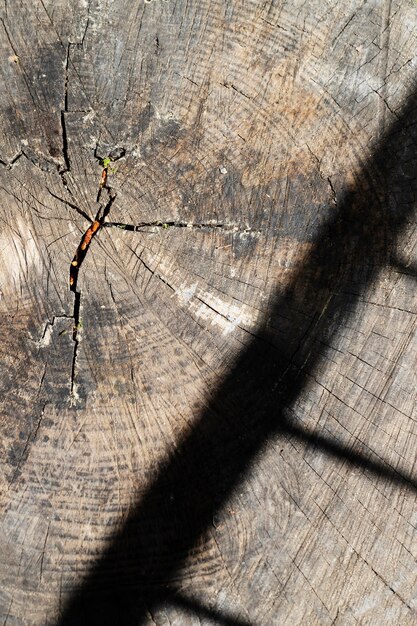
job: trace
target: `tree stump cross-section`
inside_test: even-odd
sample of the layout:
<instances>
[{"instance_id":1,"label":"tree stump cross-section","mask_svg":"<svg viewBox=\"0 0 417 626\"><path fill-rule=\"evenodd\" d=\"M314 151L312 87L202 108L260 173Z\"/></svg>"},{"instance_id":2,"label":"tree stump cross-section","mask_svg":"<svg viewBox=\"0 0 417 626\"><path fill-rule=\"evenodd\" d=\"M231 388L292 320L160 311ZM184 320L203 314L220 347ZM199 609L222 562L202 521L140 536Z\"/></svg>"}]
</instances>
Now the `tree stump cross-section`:
<instances>
[{"instance_id":1,"label":"tree stump cross-section","mask_svg":"<svg viewBox=\"0 0 417 626\"><path fill-rule=\"evenodd\" d=\"M416 620L416 475L415 471L416 317L415 201L417 189L416 2L372 2L202 1L6 0L0 5L1 81L0 148L0 357L2 368L0 403L0 622L5 626L162 625L226 624L230 626L414 624Z\"/></svg>"}]
</instances>

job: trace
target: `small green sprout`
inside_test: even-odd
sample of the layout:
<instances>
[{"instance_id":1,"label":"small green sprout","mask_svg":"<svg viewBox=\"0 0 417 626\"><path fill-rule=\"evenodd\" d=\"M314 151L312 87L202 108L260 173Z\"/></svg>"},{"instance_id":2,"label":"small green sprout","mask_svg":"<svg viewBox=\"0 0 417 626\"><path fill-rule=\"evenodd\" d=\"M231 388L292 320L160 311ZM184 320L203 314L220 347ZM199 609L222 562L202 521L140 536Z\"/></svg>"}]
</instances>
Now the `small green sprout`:
<instances>
[{"instance_id":1,"label":"small green sprout","mask_svg":"<svg viewBox=\"0 0 417 626\"><path fill-rule=\"evenodd\" d=\"M163 229L167 229L171 226L167 223L163 223L162 225Z\"/></svg>"},{"instance_id":2,"label":"small green sprout","mask_svg":"<svg viewBox=\"0 0 417 626\"><path fill-rule=\"evenodd\" d=\"M75 325L74 326L74 331L78 331L82 329L83 328L83 324L81 320Z\"/></svg>"},{"instance_id":3,"label":"small green sprout","mask_svg":"<svg viewBox=\"0 0 417 626\"><path fill-rule=\"evenodd\" d=\"M104 169L107 169L112 161L110 157L106 157L101 160L101 164Z\"/></svg>"},{"instance_id":4,"label":"small green sprout","mask_svg":"<svg viewBox=\"0 0 417 626\"><path fill-rule=\"evenodd\" d=\"M110 157L106 157L102 159L101 159L100 163L104 170L111 174L116 172L117 170L117 168L113 168L109 167L112 162L112 160Z\"/></svg>"}]
</instances>

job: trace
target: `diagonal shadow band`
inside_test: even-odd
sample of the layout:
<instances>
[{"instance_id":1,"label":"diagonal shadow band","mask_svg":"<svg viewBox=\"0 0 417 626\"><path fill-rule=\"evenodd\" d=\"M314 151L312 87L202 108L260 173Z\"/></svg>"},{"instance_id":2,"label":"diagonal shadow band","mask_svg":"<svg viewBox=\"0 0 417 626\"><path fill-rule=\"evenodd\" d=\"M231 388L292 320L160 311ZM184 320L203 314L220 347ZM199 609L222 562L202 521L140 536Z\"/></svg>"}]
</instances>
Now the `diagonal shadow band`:
<instances>
[{"instance_id":1,"label":"diagonal shadow band","mask_svg":"<svg viewBox=\"0 0 417 626\"><path fill-rule=\"evenodd\" d=\"M159 606L173 595L172 586L187 555L212 522L213 515L222 507L270 436L293 437L313 444L326 453L360 466L380 477L417 491L417 479L397 470L382 460L351 449L321 434L308 432L291 418L291 407L303 388L306 373L311 371L318 359L317 341L329 342L346 321L378 269L385 264L397 238L412 215L417 191L417 96L412 93L397 121L389 128L375 150L370 162L364 165L354 190L344 194L332 218L323 225L308 258L285 291L277 295L269 316L247 348L242 353L204 412L198 417L192 430L160 468L157 476L105 553L99 558L79 590L64 607L59 626L117 626L137 626L145 622L147 608Z\"/></svg>"}]
</instances>

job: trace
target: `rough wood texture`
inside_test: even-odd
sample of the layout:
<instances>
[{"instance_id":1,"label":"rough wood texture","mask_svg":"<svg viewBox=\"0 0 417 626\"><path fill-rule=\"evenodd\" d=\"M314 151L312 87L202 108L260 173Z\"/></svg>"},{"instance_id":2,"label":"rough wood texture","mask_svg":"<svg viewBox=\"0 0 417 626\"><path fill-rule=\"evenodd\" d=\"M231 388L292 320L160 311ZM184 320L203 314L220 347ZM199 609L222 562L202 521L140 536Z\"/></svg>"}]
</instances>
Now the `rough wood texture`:
<instances>
[{"instance_id":1,"label":"rough wood texture","mask_svg":"<svg viewBox=\"0 0 417 626\"><path fill-rule=\"evenodd\" d=\"M410 0L292 1L74 0L5 0L0 12L0 190L0 361L2 367L0 405L0 622L5 626L94 626L137 625L178 626L411 625L417 623L416 508L416 238L414 209L417 191L417 4ZM84 233L112 195L114 200L81 265L74 295L69 288L69 266ZM97 201L103 158L112 153L118 158Z\"/></svg>"}]
</instances>

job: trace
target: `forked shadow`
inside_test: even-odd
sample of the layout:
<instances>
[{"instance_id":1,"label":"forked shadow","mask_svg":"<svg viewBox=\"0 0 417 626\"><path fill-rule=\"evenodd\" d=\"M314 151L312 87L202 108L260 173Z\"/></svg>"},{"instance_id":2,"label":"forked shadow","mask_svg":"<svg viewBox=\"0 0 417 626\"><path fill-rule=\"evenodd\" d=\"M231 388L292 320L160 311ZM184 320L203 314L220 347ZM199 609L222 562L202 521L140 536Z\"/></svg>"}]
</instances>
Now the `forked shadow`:
<instances>
[{"instance_id":1,"label":"forked shadow","mask_svg":"<svg viewBox=\"0 0 417 626\"><path fill-rule=\"evenodd\" d=\"M317 341L328 342L346 322L358 300L380 267L385 264L396 238L413 214L414 202L401 202L401 196L417 198L417 97L413 94L409 98L400 118L389 129L362 173L356 189L339 200L337 212L321 229L308 259L283 293L278 294L268 319L251 343L242 353L207 408L196 420L193 430L159 469L159 474L128 518L122 530L96 564L79 590L66 605L58 626L138 626L146 620L147 610L175 599L174 585L178 570L192 547L211 524L213 516L225 503L268 438L272 436L294 437L313 444L324 453L362 467L384 479L417 491L417 479L394 468L376 456L367 456L321 434L304 431L303 425L292 420L290 409L303 388L305 376L317 362ZM184 598L177 598L180 604L226 624L245 624L249 622L221 615Z\"/></svg>"}]
</instances>

